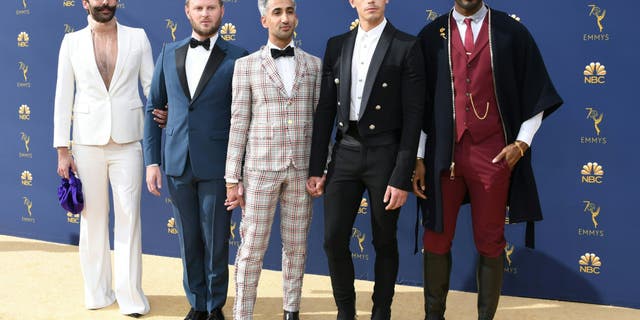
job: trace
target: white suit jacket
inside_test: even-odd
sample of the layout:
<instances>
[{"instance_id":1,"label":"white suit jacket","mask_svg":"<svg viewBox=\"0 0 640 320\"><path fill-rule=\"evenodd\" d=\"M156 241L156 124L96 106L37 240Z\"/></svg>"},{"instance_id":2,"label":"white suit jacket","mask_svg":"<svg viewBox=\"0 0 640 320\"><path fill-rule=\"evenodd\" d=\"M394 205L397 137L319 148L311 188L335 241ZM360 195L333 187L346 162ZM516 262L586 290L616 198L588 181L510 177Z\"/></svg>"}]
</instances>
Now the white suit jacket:
<instances>
[{"instance_id":1,"label":"white suit jacket","mask_svg":"<svg viewBox=\"0 0 640 320\"><path fill-rule=\"evenodd\" d=\"M111 138L117 143L126 143L141 140L143 135L143 105L139 93L138 80L140 80L145 96L148 94L154 67L150 43L143 29L129 27L117 24L117 34L118 50L116 64L108 91L99 72L95 59L92 36L90 27L65 35L60 48L54 110L54 147L62 147L69 146L71 125L73 120L73 140L75 144L88 145L106 145Z\"/></svg>"}]
</instances>

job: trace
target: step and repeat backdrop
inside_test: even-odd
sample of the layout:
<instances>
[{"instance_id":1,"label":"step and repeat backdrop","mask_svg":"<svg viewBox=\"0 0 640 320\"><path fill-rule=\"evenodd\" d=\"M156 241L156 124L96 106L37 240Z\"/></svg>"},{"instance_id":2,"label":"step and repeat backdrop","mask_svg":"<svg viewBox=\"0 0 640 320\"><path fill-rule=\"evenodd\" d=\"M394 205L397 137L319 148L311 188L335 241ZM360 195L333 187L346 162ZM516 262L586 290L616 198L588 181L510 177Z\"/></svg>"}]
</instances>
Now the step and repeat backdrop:
<instances>
[{"instance_id":1,"label":"step and repeat backdrop","mask_svg":"<svg viewBox=\"0 0 640 320\"><path fill-rule=\"evenodd\" d=\"M561 109L545 121L533 142L534 164L545 219L536 225L536 250L524 248L524 225L508 225L505 253L505 272L504 294L615 305L640 308L640 276L638 272L640 241L640 212L636 205L638 172L634 167L639 155L637 123L640 119L638 92L632 85L639 73L637 33L631 24L640 5L630 1L550 1L494 0L488 4L510 14L529 29L537 41L553 80L565 103ZM59 45L65 34L86 27L86 14L80 0L8 0L0 4L0 65L1 131L0 191L2 206L0 213L0 233L62 243L77 244L81 216L68 213L58 206L56 194L59 178L56 174L57 158L52 145L53 106ZM144 28L152 44L155 58L163 44L190 36L190 25L185 16L183 0L148 1L138 0L120 0L116 16L121 24ZM348 31L357 24L357 15L346 0L298 0L299 25L295 37L296 45L321 58L328 37ZM143 251L150 254L179 256L177 232L168 194L165 189L160 199L144 192L142 200ZM225 12L220 31L221 38L253 51L266 43L267 33L260 23L256 0L225 0ZM424 25L452 8L453 0L390 0L387 9L387 18L400 29L416 35ZM454 248L452 289L475 292L475 254L468 208L461 213ZM416 207L413 196L402 211L398 234L401 254L399 283L421 286L422 282L422 258L413 254ZM353 231L351 248L358 278L372 280L375 255L371 242L368 199L364 194ZM314 214L309 242L308 273L328 274L322 244L323 206L319 199L314 202ZM281 249L279 226L276 218L264 268L279 270ZM235 211L229 232L232 264L239 241L240 213Z\"/></svg>"}]
</instances>

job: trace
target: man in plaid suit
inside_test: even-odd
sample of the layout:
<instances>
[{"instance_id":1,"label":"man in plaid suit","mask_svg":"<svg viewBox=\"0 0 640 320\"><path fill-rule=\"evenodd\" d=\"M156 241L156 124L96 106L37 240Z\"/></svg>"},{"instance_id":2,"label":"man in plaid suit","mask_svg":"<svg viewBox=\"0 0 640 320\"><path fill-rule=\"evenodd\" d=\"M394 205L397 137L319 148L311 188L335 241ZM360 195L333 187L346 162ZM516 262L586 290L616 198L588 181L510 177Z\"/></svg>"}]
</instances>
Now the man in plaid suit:
<instances>
[{"instance_id":1,"label":"man in plaid suit","mask_svg":"<svg viewBox=\"0 0 640 320\"><path fill-rule=\"evenodd\" d=\"M268 44L254 53L236 61L232 88L231 125L225 174L227 185L227 203L229 211L238 206L243 207L242 221L240 227L242 241L237 253L235 265L236 296L234 308L234 320L252 319L257 287L277 203L280 199L281 229L282 240L283 306L285 320L298 319L301 290L306 258L307 238L311 215L311 197L305 190L310 152L313 114L319 95L321 67L320 59L294 47L293 35L297 22L295 0L258 0L262 24L268 31Z\"/></svg>"}]
</instances>

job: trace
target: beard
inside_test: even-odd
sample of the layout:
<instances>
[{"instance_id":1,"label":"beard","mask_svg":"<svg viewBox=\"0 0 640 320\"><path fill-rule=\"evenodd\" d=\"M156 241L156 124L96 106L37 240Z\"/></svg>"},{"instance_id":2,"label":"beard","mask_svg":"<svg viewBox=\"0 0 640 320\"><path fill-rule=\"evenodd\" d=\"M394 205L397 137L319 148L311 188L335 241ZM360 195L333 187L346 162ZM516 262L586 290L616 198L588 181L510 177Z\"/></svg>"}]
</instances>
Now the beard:
<instances>
[{"instance_id":1,"label":"beard","mask_svg":"<svg viewBox=\"0 0 640 320\"><path fill-rule=\"evenodd\" d=\"M478 10L483 4L483 0L455 0L458 6L468 11L472 11L474 12Z\"/></svg>"},{"instance_id":2,"label":"beard","mask_svg":"<svg viewBox=\"0 0 640 320\"><path fill-rule=\"evenodd\" d=\"M195 33L205 38L208 38L215 34L218 30L220 25L221 24L213 25L209 28L202 28L190 19L191 26Z\"/></svg>"},{"instance_id":3,"label":"beard","mask_svg":"<svg viewBox=\"0 0 640 320\"><path fill-rule=\"evenodd\" d=\"M97 22L101 23L105 23L111 21L115 15L116 9L117 9L117 5L111 6L109 6L105 4L105 5L90 8L90 13L93 19ZM109 12L105 13L101 12L101 11L108 8Z\"/></svg>"}]
</instances>

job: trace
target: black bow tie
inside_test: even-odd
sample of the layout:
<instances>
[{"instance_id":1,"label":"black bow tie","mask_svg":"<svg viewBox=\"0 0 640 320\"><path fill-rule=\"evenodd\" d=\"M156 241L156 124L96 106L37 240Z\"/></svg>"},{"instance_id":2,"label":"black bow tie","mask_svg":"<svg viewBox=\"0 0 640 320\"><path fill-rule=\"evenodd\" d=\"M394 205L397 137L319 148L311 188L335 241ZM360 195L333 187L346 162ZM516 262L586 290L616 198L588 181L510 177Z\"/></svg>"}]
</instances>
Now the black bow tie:
<instances>
[{"instance_id":1,"label":"black bow tie","mask_svg":"<svg viewBox=\"0 0 640 320\"><path fill-rule=\"evenodd\" d=\"M210 38L205 39L207 40L201 41L200 41L192 37L189 43L189 44L191 48L196 48L199 46L201 46L208 51L210 46Z\"/></svg>"},{"instance_id":2,"label":"black bow tie","mask_svg":"<svg viewBox=\"0 0 640 320\"><path fill-rule=\"evenodd\" d=\"M288 46L283 50L275 49L271 49L271 55L273 59L277 59L277 58L285 56L289 56L293 57L294 55L294 48L290 46Z\"/></svg>"}]
</instances>

